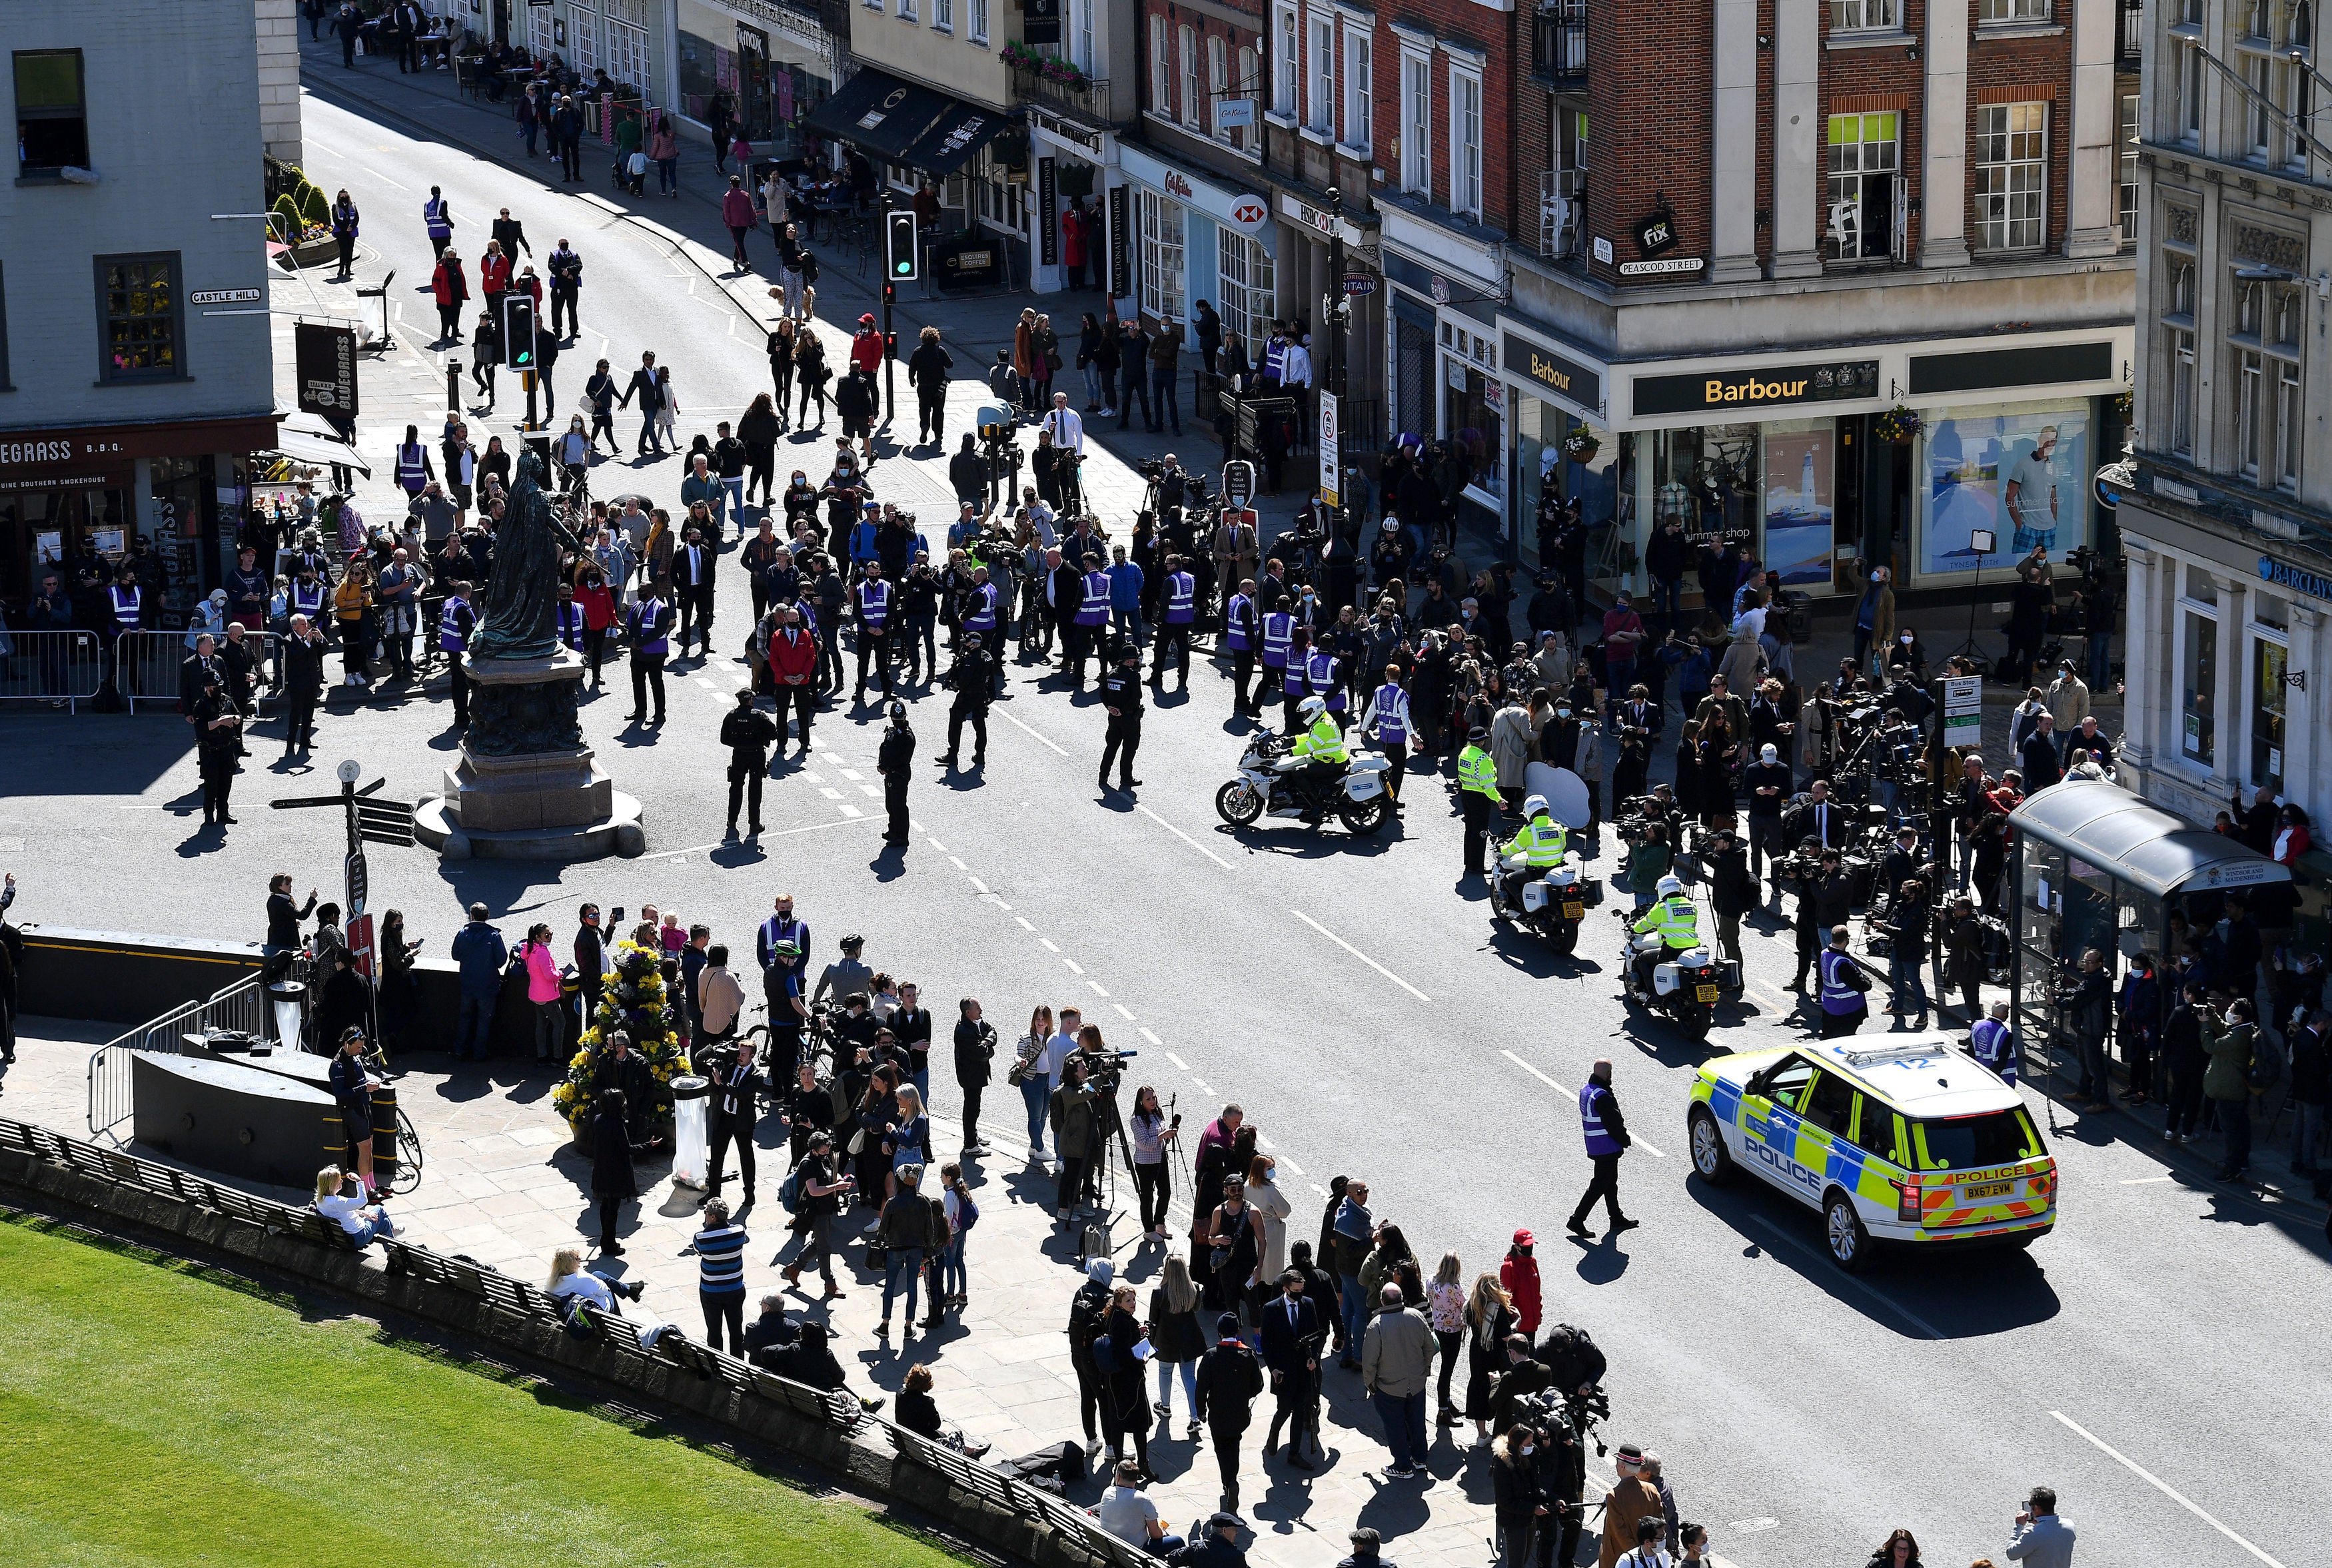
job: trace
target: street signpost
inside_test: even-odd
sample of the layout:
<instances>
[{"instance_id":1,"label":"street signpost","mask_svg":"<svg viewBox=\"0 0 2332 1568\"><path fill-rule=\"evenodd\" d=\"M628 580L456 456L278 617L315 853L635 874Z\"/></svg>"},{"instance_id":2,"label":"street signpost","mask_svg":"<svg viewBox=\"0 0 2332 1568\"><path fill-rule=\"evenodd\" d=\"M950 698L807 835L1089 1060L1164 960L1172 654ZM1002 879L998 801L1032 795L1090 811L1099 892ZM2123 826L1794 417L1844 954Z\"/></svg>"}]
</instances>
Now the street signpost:
<instances>
[{"instance_id":1,"label":"street signpost","mask_svg":"<svg viewBox=\"0 0 2332 1568\"><path fill-rule=\"evenodd\" d=\"M1234 459L1224 462L1221 477L1221 489L1226 506L1246 510L1255 493L1256 479L1254 465L1247 460Z\"/></svg>"},{"instance_id":2,"label":"street signpost","mask_svg":"<svg viewBox=\"0 0 2332 1568\"><path fill-rule=\"evenodd\" d=\"M363 844L368 841L410 846L415 841L412 830L414 809L410 803L371 800L386 781L378 778L359 790L356 783L363 770L353 758L340 762L335 772L342 788L335 794L278 800L269 803L277 810L339 807L344 813L345 842L344 876L345 897L344 932L353 967L368 980L368 1013L374 1011L375 1002L369 988L377 971L374 917L368 912L369 877ZM378 1039L378 1017L368 1017L368 1026Z\"/></svg>"},{"instance_id":3,"label":"street signpost","mask_svg":"<svg viewBox=\"0 0 2332 1568\"><path fill-rule=\"evenodd\" d=\"M1340 403L1336 394L1324 390L1318 394L1317 437L1321 498L1325 505L1341 511Z\"/></svg>"}]
</instances>

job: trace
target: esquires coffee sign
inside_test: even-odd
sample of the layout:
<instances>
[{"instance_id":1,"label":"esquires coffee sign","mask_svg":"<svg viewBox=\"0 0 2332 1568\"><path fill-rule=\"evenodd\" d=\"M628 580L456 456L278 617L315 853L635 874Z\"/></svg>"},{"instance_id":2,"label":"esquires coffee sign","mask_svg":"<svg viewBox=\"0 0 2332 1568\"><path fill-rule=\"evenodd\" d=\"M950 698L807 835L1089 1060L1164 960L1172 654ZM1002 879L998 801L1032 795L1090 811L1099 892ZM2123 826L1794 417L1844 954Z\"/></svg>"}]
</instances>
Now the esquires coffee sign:
<instances>
[{"instance_id":1,"label":"esquires coffee sign","mask_svg":"<svg viewBox=\"0 0 2332 1568\"><path fill-rule=\"evenodd\" d=\"M1585 413L1600 417L1603 407L1601 381L1600 374L1511 332L1505 334L1503 364L1509 373L1555 394Z\"/></svg>"},{"instance_id":2,"label":"esquires coffee sign","mask_svg":"<svg viewBox=\"0 0 2332 1568\"><path fill-rule=\"evenodd\" d=\"M1632 383L1632 412L1637 417L1700 412L1731 412L1753 408L1873 398L1878 395L1878 366L1875 360L1790 366L1763 366L1749 371L1712 371L1683 375L1638 376Z\"/></svg>"},{"instance_id":3,"label":"esquires coffee sign","mask_svg":"<svg viewBox=\"0 0 2332 1568\"><path fill-rule=\"evenodd\" d=\"M0 434L0 493L74 486L123 486L130 481L135 459L128 442L97 432L67 431L37 431Z\"/></svg>"}]
</instances>

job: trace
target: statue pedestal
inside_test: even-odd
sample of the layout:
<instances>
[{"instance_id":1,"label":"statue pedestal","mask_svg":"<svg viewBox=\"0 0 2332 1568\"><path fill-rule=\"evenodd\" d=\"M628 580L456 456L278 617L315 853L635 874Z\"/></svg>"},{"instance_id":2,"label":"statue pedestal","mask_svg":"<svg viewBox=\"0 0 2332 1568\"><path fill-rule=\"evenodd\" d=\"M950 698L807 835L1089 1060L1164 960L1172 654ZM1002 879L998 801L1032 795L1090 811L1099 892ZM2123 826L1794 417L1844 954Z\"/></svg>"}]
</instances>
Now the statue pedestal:
<instances>
[{"instance_id":1,"label":"statue pedestal","mask_svg":"<svg viewBox=\"0 0 2332 1568\"><path fill-rule=\"evenodd\" d=\"M463 670L470 683L470 723L463 736L460 761L444 772L443 794L416 810L416 837L448 858L587 859L615 853L636 856L645 849L638 801L618 792L582 740L577 706L587 663L563 647L549 659L464 659Z\"/></svg>"}]
</instances>

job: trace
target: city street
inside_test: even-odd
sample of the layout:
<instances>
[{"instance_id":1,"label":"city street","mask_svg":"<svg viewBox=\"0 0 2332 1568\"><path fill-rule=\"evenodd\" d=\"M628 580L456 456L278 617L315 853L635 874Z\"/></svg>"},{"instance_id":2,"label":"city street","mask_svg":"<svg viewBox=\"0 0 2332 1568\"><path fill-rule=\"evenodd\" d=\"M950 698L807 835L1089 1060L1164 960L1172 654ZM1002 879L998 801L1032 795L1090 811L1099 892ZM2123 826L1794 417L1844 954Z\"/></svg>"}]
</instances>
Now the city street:
<instances>
[{"instance_id":1,"label":"city street","mask_svg":"<svg viewBox=\"0 0 2332 1568\"><path fill-rule=\"evenodd\" d=\"M1312 1234L1330 1175L1361 1175L1429 1264L1455 1249L1471 1281L1524 1225L1538 1233L1548 1321L1585 1325L1610 1358L1608 1439L1657 1449L1687 1517L1707 1524L1716 1553L1746 1568L1859 1563L1898 1524L1916 1533L1930 1568L2001 1554L2028 1489L2054 1486L2087 1563L2332 1564L2317 1528L2332 1404L2323 1212L2208 1183L2209 1160L2022 1089L2062 1166L2060 1224L2031 1250L1897 1258L1851 1278L1831 1267L1812 1214L1748 1182L1716 1192L1688 1177L1683 1120L1698 1050L1618 997L1616 920L1597 913L1568 962L1489 919L1480 883L1462 881L1459 822L1440 780L1411 774L1403 815L1372 841L1288 822L1236 832L1211 808L1251 726L1231 716L1226 668L1195 659L1189 691L1153 692L1133 792L1095 790L1104 717L1094 691L1016 662L980 773L945 772L947 693L916 689L913 844L882 845L876 707L822 713L814 755L772 774L759 843L723 842L726 755L715 736L746 676L747 584L725 562L712 656L674 660L663 729L627 727L628 673L614 660L584 729L617 788L645 803L646 856L573 865L439 860L424 850L371 851L372 896L441 957L467 903L482 899L509 938L548 920L564 948L580 902L664 908L745 954L774 893L791 892L813 932L812 973L855 930L873 965L918 982L945 1026L956 996L977 996L1008 1041L1037 1003L1080 1005L1195 1132L1231 1100L1262 1128L1296 1209L1290 1237ZM674 367L683 446L765 387L763 279L730 279L710 160L689 147L683 199L616 197L587 147L582 183L562 186L494 115L378 63L343 83L335 49L309 52L308 174L329 193L348 186L365 213L357 283L371 288L390 270L395 351L364 369L365 515L395 511L387 450L408 421L434 443L445 403L419 203L443 186L470 272L498 207L524 222L537 267L562 235L584 253L583 335L558 362L561 425L597 356L625 375L647 348ZM419 698L358 702L335 687L311 765L280 764L282 720L256 725L227 836L203 829L190 732L177 717L0 712L0 866L18 877L17 920L238 940L260 936L270 873L336 898L340 847L330 813L271 813L268 799L317 794L348 756L399 801L436 793L457 743L442 683ZM1608 1055L1635 1143L1620 1179L1637 1231L1578 1244L1562 1225L1588 1176L1575 1096L1593 1060ZM1721 1013L1712 1046L1744 1050L1799 1039L1787 924L1758 916L1743 1007ZM956 357L949 445L987 393L978 379L1025 299L902 303L900 340L937 321ZM1127 461L1168 450L1210 468L1216 448L1194 432L1095 451L1087 486L1121 539L1143 488ZM885 445L871 482L938 536L953 512L943 458ZM1371 1516L1402 1564L1478 1563L1478 1540L1401 1541L1438 1523L1433 1493ZM276 309L378 319L378 306L317 275L274 284ZM593 470L594 494L636 490L678 512L681 460ZM823 322L853 321L874 297L838 256L818 291ZM779 446L779 464L824 477L839 423ZM989 1141L1018 1156L1018 1098L1000 1084L989 1093ZM1352 1519L1324 1502L1284 1527L1339 1546ZM473 427L512 438L524 396L504 371L498 409ZM959 1100L941 1049L933 1076L939 1121L952 1126ZM1055 296L1065 338L1094 296ZM279 316L278 384L290 400L289 316ZM1077 1276L1057 1256L1047 1261L1063 1312Z\"/></svg>"}]
</instances>

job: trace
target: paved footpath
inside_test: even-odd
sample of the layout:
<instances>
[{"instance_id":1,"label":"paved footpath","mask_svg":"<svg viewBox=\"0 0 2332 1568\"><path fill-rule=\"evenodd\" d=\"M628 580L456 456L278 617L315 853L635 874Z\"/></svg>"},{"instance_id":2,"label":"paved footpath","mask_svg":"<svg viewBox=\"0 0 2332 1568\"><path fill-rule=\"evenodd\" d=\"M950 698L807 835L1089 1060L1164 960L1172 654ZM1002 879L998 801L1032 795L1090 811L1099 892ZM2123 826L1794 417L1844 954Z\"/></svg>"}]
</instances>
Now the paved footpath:
<instances>
[{"instance_id":1,"label":"paved footpath","mask_svg":"<svg viewBox=\"0 0 2332 1568\"><path fill-rule=\"evenodd\" d=\"M766 1293L783 1292L790 1316L827 1323L854 1388L894 1394L910 1365L930 1363L942 1416L1005 1457L1080 1435L1077 1389L1064 1335L1069 1298L1082 1278L1067 1236L1049 1222L1054 1181L1026 1164L1021 1099L999 1080L983 1131L997 1153L964 1162L982 1213L968 1250L968 1305L934 1335L902 1335L903 1307L887 1344L874 1336L883 1288L856 1242L842 1250L845 1297L824 1304L813 1276L788 1290L778 1269L796 1250L775 1195L788 1160L783 1128L765 1118L759 1141L759 1206L742 1216L754 1239L747 1252L748 1317ZM421 1187L390 1205L405 1239L540 1282L554 1250L597 1236L589 1166L550 1103L550 1073L513 1059L447 1071L447 1057L423 1052L397 1079L400 1104L416 1123L427 1160ZM1385 1478L1388 1456L1354 1374L1329 1369L1324 1406L1325 1463L1309 1476L1257 1457L1272 1403L1266 1390L1246 1445L1241 1500L1258 1562L1280 1568L1333 1563L1346 1554L1352 1527L1374 1525L1404 1568L1477 1568L1491 1558L1489 1450L1438 1438L1427 1475L1406 1482ZM694 1258L681 1255L698 1222L697 1192L674 1185L662 1159L641 1162L645 1193L623 1223L626 1256L604 1262L607 1273L646 1282L640 1313L671 1320L702 1341ZM0 1112L86 1137L86 1061L109 1030L28 1017ZM1176 1530L1216 1508L1219 1478L1210 1443L1186 1440L1188 1414L1178 1390L1172 1421L1152 1425L1151 1463L1165 1480L1151 1493ZM1140 1287L1144 1311L1166 1250L1137 1239L1131 1180L1119 1172L1113 1233L1120 1278ZM934 1076L933 1145L942 1164L961 1155L961 1102L944 1070ZM1317 1230L1317 1198L1291 1180L1291 1240ZM1169 1229L1188 1233L1189 1196L1178 1191ZM257 1193L296 1204L306 1193L238 1182ZM855 1237L871 1226L871 1215L846 1217L836 1234ZM1075 1497L1094 1503L1103 1483L1098 1470ZM140 1145L140 1155L180 1164Z\"/></svg>"}]
</instances>

